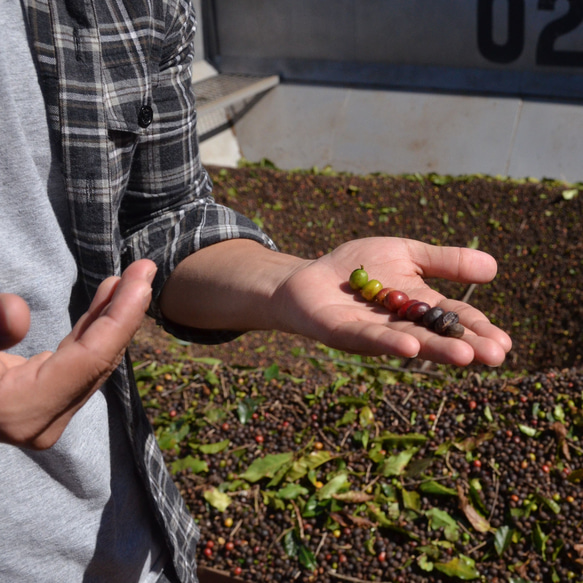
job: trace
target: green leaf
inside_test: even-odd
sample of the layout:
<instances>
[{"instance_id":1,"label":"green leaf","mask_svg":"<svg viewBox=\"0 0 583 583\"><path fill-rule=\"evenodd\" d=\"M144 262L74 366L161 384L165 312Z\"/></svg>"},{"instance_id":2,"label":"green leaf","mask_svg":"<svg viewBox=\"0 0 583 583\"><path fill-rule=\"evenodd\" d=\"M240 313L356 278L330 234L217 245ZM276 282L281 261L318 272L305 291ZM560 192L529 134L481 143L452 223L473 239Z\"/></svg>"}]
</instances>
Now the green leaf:
<instances>
[{"instance_id":1,"label":"green leaf","mask_svg":"<svg viewBox=\"0 0 583 583\"><path fill-rule=\"evenodd\" d=\"M191 359L192 361L198 363L211 365L212 366L219 365L223 362L220 359L208 357L197 357Z\"/></svg>"},{"instance_id":2,"label":"green leaf","mask_svg":"<svg viewBox=\"0 0 583 583\"><path fill-rule=\"evenodd\" d=\"M374 414L369 406L364 406L360 412L359 418L360 426L364 428L374 423Z\"/></svg>"},{"instance_id":3,"label":"green leaf","mask_svg":"<svg viewBox=\"0 0 583 583\"><path fill-rule=\"evenodd\" d=\"M203 453L211 455L218 453L224 450L228 447L230 443L230 439L226 439L219 442L212 443L210 444L206 444L200 445L198 449Z\"/></svg>"},{"instance_id":4,"label":"green leaf","mask_svg":"<svg viewBox=\"0 0 583 583\"><path fill-rule=\"evenodd\" d=\"M189 425L180 421L175 423L171 423L167 428L160 428L157 432L157 436L159 447L164 450L177 448L178 444L183 440L190 431Z\"/></svg>"},{"instance_id":5,"label":"green leaf","mask_svg":"<svg viewBox=\"0 0 583 583\"><path fill-rule=\"evenodd\" d=\"M401 491L403 502L404 508L418 512L420 512L421 508L421 501L419 493L415 491L408 491L404 489Z\"/></svg>"},{"instance_id":6,"label":"green leaf","mask_svg":"<svg viewBox=\"0 0 583 583\"><path fill-rule=\"evenodd\" d=\"M446 512L440 509L433 507L425 513L429 521L429 525L432 530L444 529L444 535L446 539L451 542L456 542L459 538L459 527L457 522Z\"/></svg>"},{"instance_id":7,"label":"green leaf","mask_svg":"<svg viewBox=\"0 0 583 583\"><path fill-rule=\"evenodd\" d=\"M431 572L434 568L434 563L428 559L428 558L426 554L421 554L417 559L417 563L420 569L421 569L427 572Z\"/></svg>"},{"instance_id":8,"label":"green leaf","mask_svg":"<svg viewBox=\"0 0 583 583\"><path fill-rule=\"evenodd\" d=\"M302 511L302 516L308 518L318 516L327 510L328 501L321 502L317 500L316 496L312 495L307 501Z\"/></svg>"},{"instance_id":9,"label":"green leaf","mask_svg":"<svg viewBox=\"0 0 583 583\"><path fill-rule=\"evenodd\" d=\"M494 434L491 432L487 432L475 436L471 436L464 439L453 444L456 448L467 453L477 448L483 443L493 438Z\"/></svg>"},{"instance_id":10,"label":"green leaf","mask_svg":"<svg viewBox=\"0 0 583 583\"><path fill-rule=\"evenodd\" d=\"M273 477L267 485L267 488L277 487L286 476L293 463L289 462L284 464L275 472Z\"/></svg>"},{"instance_id":11,"label":"green leaf","mask_svg":"<svg viewBox=\"0 0 583 583\"><path fill-rule=\"evenodd\" d=\"M232 500L228 494L221 492L216 488L211 489L207 490L203 493L203 496L208 503L215 508L220 512L224 512L229 505L231 504Z\"/></svg>"},{"instance_id":12,"label":"green leaf","mask_svg":"<svg viewBox=\"0 0 583 583\"><path fill-rule=\"evenodd\" d=\"M204 410L204 415L211 423L215 423L223 419L227 416L227 412L221 407L212 407Z\"/></svg>"},{"instance_id":13,"label":"green leaf","mask_svg":"<svg viewBox=\"0 0 583 583\"><path fill-rule=\"evenodd\" d=\"M280 373L278 365L274 363L270 366L264 370L264 376L267 381L270 381L274 379L278 379L280 375Z\"/></svg>"},{"instance_id":14,"label":"green leaf","mask_svg":"<svg viewBox=\"0 0 583 583\"><path fill-rule=\"evenodd\" d=\"M305 476L309 471L318 467L334 458L330 452L323 450L318 451L314 451L306 456L294 461L287 475L287 480L293 482Z\"/></svg>"},{"instance_id":15,"label":"green leaf","mask_svg":"<svg viewBox=\"0 0 583 583\"><path fill-rule=\"evenodd\" d=\"M314 555L312 551L305 546L306 545L301 544L298 550L298 559L301 565L310 571L314 571L318 566Z\"/></svg>"},{"instance_id":16,"label":"green leaf","mask_svg":"<svg viewBox=\"0 0 583 583\"><path fill-rule=\"evenodd\" d=\"M278 510L285 510L286 504L284 500L277 498L273 492L266 490L262 491L263 502L265 506L270 506Z\"/></svg>"},{"instance_id":17,"label":"green leaf","mask_svg":"<svg viewBox=\"0 0 583 583\"><path fill-rule=\"evenodd\" d=\"M339 373L337 373L337 379L332 383L331 387L332 393L335 393L337 390L351 381L351 378L347 376L344 376Z\"/></svg>"},{"instance_id":18,"label":"green leaf","mask_svg":"<svg viewBox=\"0 0 583 583\"><path fill-rule=\"evenodd\" d=\"M454 445L452 441L447 441L440 444L435 451L435 455L438 456L442 456L446 454L451 448Z\"/></svg>"},{"instance_id":19,"label":"green leaf","mask_svg":"<svg viewBox=\"0 0 583 583\"><path fill-rule=\"evenodd\" d=\"M554 514L560 514L561 508L559 504L553 500L549 498L543 496L537 493L535 496L537 500L541 503L545 504Z\"/></svg>"},{"instance_id":20,"label":"green leaf","mask_svg":"<svg viewBox=\"0 0 583 583\"><path fill-rule=\"evenodd\" d=\"M293 459L293 452L287 452L280 454L269 454L262 458L256 459L240 477L250 482L256 482L261 479L267 477L272 478L279 468Z\"/></svg>"},{"instance_id":21,"label":"green leaf","mask_svg":"<svg viewBox=\"0 0 583 583\"><path fill-rule=\"evenodd\" d=\"M583 468L578 468L570 473L567 477L567 480L571 483L577 484L583 480Z\"/></svg>"},{"instance_id":22,"label":"green leaf","mask_svg":"<svg viewBox=\"0 0 583 583\"><path fill-rule=\"evenodd\" d=\"M218 386L220 383L219 377L217 376L215 372L211 370L206 373L204 377L206 382L213 386Z\"/></svg>"},{"instance_id":23,"label":"green leaf","mask_svg":"<svg viewBox=\"0 0 583 583\"><path fill-rule=\"evenodd\" d=\"M328 483L318 490L317 494L317 498L320 500L330 499L334 495L338 493L349 485L347 474L341 473L332 478Z\"/></svg>"},{"instance_id":24,"label":"green leaf","mask_svg":"<svg viewBox=\"0 0 583 583\"><path fill-rule=\"evenodd\" d=\"M567 189L562 191L562 195L563 199L569 201L575 198L578 194L578 189Z\"/></svg>"},{"instance_id":25,"label":"green leaf","mask_svg":"<svg viewBox=\"0 0 583 583\"><path fill-rule=\"evenodd\" d=\"M351 490L350 491L339 493L333 496L335 500L339 500L343 502L359 504L370 501L375 498L371 495L361 491Z\"/></svg>"},{"instance_id":26,"label":"green leaf","mask_svg":"<svg viewBox=\"0 0 583 583\"><path fill-rule=\"evenodd\" d=\"M357 419L357 415L356 410L353 408L344 413L343 417L338 421L336 422L335 426L338 427L354 423Z\"/></svg>"},{"instance_id":27,"label":"green leaf","mask_svg":"<svg viewBox=\"0 0 583 583\"><path fill-rule=\"evenodd\" d=\"M483 488L481 483L478 478L474 478L469 481L469 496L474 506L479 510L485 515L489 514L485 504L482 497Z\"/></svg>"},{"instance_id":28,"label":"green leaf","mask_svg":"<svg viewBox=\"0 0 583 583\"><path fill-rule=\"evenodd\" d=\"M410 433L401 435L385 431L375 438L374 442L381 442L387 445L396 447L414 445L423 445L429 438L424 435L416 433Z\"/></svg>"},{"instance_id":29,"label":"green leaf","mask_svg":"<svg viewBox=\"0 0 583 583\"><path fill-rule=\"evenodd\" d=\"M171 470L173 474L183 470L190 469L194 474L198 474L204 472L208 472L208 464L203 460L198 459L191 456L187 456L177 460L171 463Z\"/></svg>"},{"instance_id":30,"label":"green leaf","mask_svg":"<svg viewBox=\"0 0 583 583\"><path fill-rule=\"evenodd\" d=\"M553 411L553 415L556 420L561 422L562 423L566 422L565 421L565 413L563 408L561 404L560 403L555 405L555 407Z\"/></svg>"},{"instance_id":31,"label":"green leaf","mask_svg":"<svg viewBox=\"0 0 583 583\"><path fill-rule=\"evenodd\" d=\"M370 433L368 430L364 430L361 434L361 442L364 450L368 449L368 445L370 437Z\"/></svg>"},{"instance_id":32,"label":"green leaf","mask_svg":"<svg viewBox=\"0 0 583 583\"><path fill-rule=\"evenodd\" d=\"M478 249L479 247L479 237L474 235L473 240L467 243L467 247L471 249Z\"/></svg>"},{"instance_id":33,"label":"green leaf","mask_svg":"<svg viewBox=\"0 0 583 583\"><path fill-rule=\"evenodd\" d=\"M372 461L376 463L380 463L385 457L385 453L383 449L382 444L377 443L368 451L368 456Z\"/></svg>"},{"instance_id":34,"label":"green leaf","mask_svg":"<svg viewBox=\"0 0 583 583\"><path fill-rule=\"evenodd\" d=\"M295 499L299 496L307 495L309 492L309 490L297 484L289 483L278 491L276 494L277 497L281 499L290 500Z\"/></svg>"},{"instance_id":35,"label":"green leaf","mask_svg":"<svg viewBox=\"0 0 583 583\"><path fill-rule=\"evenodd\" d=\"M518 424L518 427L521 432L530 437L535 437L537 434L537 429L534 428L523 424Z\"/></svg>"},{"instance_id":36,"label":"green leaf","mask_svg":"<svg viewBox=\"0 0 583 583\"><path fill-rule=\"evenodd\" d=\"M317 563L314 555L311 550L307 548L299 538L295 531L296 530L291 530L284 535L283 546L286 553L290 558L297 558L302 566L310 571L314 571L317 567Z\"/></svg>"},{"instance_id":37,"label":"green leaf","mask_svg":"<svg viewBox=\"0 0 583 583\"><path fill-rule=\"evenodd\" d=\"M545 560L546 545L550 535L545 535L541 528L540 523L536 522L534 527L532 531L532 537L533 543L535 547Z\"/></svg>"},{"instance_id":38,"label":"green leaf","mask_svg":"<svg viewBox=\"0 0 583 583\"><path fill-rule=\"evenodd\" d=\"M258 402L254 399L248 397L241 401L237 405L237 412L239 419L242 424L246 424L251 418L253 414L256 410L258 406Z\"/></svg>"},{"instance_id":39,"label":"green leaf","mask_svg":"<svg viewBox=\"0 0 583 583\"><path fill-rule=\"evenodd\" d=\"M435 461L434 458L424 458L416 460L412 460L407 467L405 474L406 478L413 478L418 476L426 472L426 471L433 463Z\"/></svg>"},{"instance_id":40,"label":"green leaf","mask_svg":"<svg viewBox=\"0 0 583 583\"><path fill-rule=\"evenodd\" d=\"M398 476L402 475L407 465L418 450L420 448L413 447L398 453L387 458L382 464L380 471L381 474L386 477L393 476Z\"/></svg>"},{"instance_id":41,"label":"green leaf","mask_svg":"<svg viewBox=\"0 0 583 583\"><path fill-rule=\"evenodd\" d=\"M487 519L479 513L469 500L465 494L462 487L458 483L458 492L460 508L468 520L476 530L483 533L490 532L493 530ZM472 486L477 497L478 494L475 481Z\"/></svg>"},{"instance_id":42,"label":"green leaf","mask_svg":"<svg viewBox=\"0 0 583 583\"><path fill-rule=\"evenodd\" d=\"M457 496L457 491L451 488L447 487L440 483L433 480L430 480L426 482L422 482L419 486L420 491L427 494L440 495Z\"/></svg>"},{"instance_id":43,"label":"green leaf","mask_svg":"<svg viewBox=\"0 0 583 583\"><path fill-rule=\"evenodd\" d=\"M347 395L349 396L342 396L337 399L338 404L341 405L361 407L368 405L369 399L364 397L358 397Z\"/></svg>"},{"instance_id":44,"label":"green leaf","mask_svg":"<svg viewBox=\"0 0 583 583\"><path fill-rule=\"evenodd\" d=\"M497 553L500 558L511 544L513 535L513 529L506 525L504 525L498 528L494 536L494 546Z\"/></svg>"},{"instance_id":45,"label":"green leaf","mask_svg":"<svg viewBox=\"0 0 583 583\"><path fill-rule=\"evenodd\" d=\"M226 491L232 492L242 490L249 486L244 480L236 479L231 481L220 483L219 489L223 492L228 492Z\"/></svg>"},{"instance_id":46,"label":"green leaf","mask_svg":"<svg viewBox=\"0 0 583 583\"><path fill-rule=\"evenodd\" d=\"M380 527L393 527L394 525L393 521L389 519L386 515L380 508L377 504L371 502L367 504L367 506L370 516L377 522ZM398 504L397 507L398 510Z\"/></svg>"},{"instance_id":47,"label":"green leaf","mask_svg":"<svg viewBox=\"0 0 583 583\"><path fill-rule=\"evenodd\" d=\"M288 557L292 558L296 558L298 554L299 541L293 529L286 533L283 539L283 547Z\"/></svg>"},{"instance_id":48,"label":"green leaf","mask_svg":"<svg viewBox=\"0 0 583 583\"><path fill-rule=\"evenodd\" d=\"M451 577L455 577L464 580L471 580L479 578L481 576L475 567L475 561L469 557L461 554L458 558L457 556L447 563L435 563L434 565L437 570Z\"/></svg>"}]
</instances>

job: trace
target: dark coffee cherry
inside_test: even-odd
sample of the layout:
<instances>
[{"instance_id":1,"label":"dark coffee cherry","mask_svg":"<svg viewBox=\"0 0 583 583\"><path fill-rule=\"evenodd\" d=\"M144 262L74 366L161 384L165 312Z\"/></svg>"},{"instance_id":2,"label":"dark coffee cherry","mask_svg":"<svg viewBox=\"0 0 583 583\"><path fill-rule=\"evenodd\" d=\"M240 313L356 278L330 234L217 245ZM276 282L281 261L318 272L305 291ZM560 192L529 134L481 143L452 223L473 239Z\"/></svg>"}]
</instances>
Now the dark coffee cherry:
<instances>
[{"instance_id":1,"label":"dark coffee cherry","mask_svg":"<svg viewBox=\"0 0 583 583\"><path fill-rule=\"evenodd\" d=\"M405 318L410 321L415 322L420 322L424 316L430 308L429 304L424 302L418 301L408 307L405 313Z\"/></svg>"},{"instance_id":2,"label":"dark coffee cherry","mask_svg":"<svg viewBox=\"0 0 583 583\"><path fill-rule=\"evenodd\" d=\"M422 322L427 328L431 329L434 322L446 312L441 308L436 306L430 309L424 314Z\"/></svg>"}]
</instances>

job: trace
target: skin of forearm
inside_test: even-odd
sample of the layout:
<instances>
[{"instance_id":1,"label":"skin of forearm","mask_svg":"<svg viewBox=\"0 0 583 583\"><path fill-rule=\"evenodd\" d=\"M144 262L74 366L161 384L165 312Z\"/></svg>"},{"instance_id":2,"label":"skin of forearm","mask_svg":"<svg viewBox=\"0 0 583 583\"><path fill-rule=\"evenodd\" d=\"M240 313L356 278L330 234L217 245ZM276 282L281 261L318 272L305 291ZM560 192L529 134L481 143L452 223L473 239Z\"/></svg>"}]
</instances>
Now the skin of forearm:
<instances>
[{"instance_id":1,"label":"skin of forearm","mask_svg":"<svg viewBox=\"0 0 583 583\"><path fill-rule=\"evenodd\" d=\"M252 240L236 239L218 243L202 249L184 259L176 268L164 286L160 300L161 309L165 317L176 324L203 329L226 329L238 331L273 329L286 330L286 326L280 316L283 308L274 298L282 284L298 269L305 265L308 261L273 251Z\"/></svg>"}]
</instances>

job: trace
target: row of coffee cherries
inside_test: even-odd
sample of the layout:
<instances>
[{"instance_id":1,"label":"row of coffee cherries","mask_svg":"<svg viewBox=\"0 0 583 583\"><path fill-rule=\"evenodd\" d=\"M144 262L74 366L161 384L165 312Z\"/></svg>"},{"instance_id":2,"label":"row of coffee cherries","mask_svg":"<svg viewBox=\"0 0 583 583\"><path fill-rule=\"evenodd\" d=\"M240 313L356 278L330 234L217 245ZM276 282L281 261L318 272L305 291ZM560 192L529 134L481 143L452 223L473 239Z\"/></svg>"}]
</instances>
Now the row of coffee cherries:
<instances>
[{"instance_id":1,"label":"row of coffee cherries","mask_svg":"<svg viewBox=\"0 0 583 583\"><path fill-rule=\"evenodd\" d=\"M352 272L349 279L349 286L355 291L359 291L366 300L373 301L382 305L390 312L396 312L398 318L421 324L430 330L446 337L461 338L466 330L459 322L459 317L456 312L444 310L438 306L432 307L425 302L409 298L404 292L388 287L383 287L382 283L375 279L369 280L367 273L362 266Z\"/></svg>"}]
</instances>

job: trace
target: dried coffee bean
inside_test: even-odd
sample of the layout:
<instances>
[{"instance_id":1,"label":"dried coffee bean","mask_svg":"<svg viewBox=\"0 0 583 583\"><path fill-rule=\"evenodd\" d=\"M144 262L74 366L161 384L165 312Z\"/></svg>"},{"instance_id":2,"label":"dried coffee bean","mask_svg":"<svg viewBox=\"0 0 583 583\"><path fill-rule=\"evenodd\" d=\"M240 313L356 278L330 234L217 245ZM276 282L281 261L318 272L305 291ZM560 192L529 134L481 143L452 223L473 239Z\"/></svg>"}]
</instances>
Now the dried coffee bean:
<instances>
[{"instance_id":1,"label":"dried coffee bean","mask_svg":"<svg viewBox=\"0 0 583 583\"><path fill-rule=\"evenodd\" d=\"M447 337L460 338L464 335L465 329L460 323L455 323L445 328L442 334Z\"/></svg>"},{"instance_id":2,"label":"dried coffee bean","mask_svg":"<svg viewBox=\"0 0 583 583\"><path fill-rule=\"evenodd\" d=\"M458 323L459 317L457 313L453 312L445 312L435 320L431 326L432 330L439 334L444 334L446 329L452 325Z\"/></svg>"}]
</instances>

